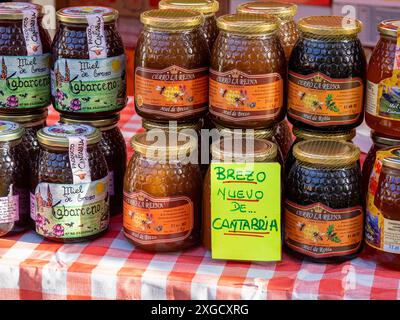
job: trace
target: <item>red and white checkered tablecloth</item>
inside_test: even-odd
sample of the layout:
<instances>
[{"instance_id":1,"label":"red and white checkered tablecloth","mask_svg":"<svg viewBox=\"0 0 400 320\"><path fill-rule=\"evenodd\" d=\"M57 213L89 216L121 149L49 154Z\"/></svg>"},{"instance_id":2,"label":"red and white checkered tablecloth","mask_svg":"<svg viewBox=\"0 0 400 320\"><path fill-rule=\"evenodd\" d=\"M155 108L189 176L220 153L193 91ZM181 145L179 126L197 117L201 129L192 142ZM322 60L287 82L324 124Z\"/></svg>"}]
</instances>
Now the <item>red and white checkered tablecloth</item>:
<instances>
[{"instance_id":1,"label":"red and white checkered tablecloth","mask_svg":"<svg viewBox=\"0 0 400 320\"><path fill-rule=\"evenodd\" d=\"M111 218L111 227L107 234L101 238L91 242L65 245L47 241L30 231L15 236L0 238L0 299L400 299L400 272L392 271L376 266L374 262L366 260L362 255L356 259L342 264L332 265L317 264L296 260L285 254L281 263L256 263L221 261L212 260L208 251L201 247L194 248L183 252L164 254L141 251L126 241L121 231L122 216ZM132 103L122 114L120 126L127 141L136 132L140 129L140 118L134 114ZM57 114L51 110L49 123L59 120Z\"/></svg>"}]
</instances>

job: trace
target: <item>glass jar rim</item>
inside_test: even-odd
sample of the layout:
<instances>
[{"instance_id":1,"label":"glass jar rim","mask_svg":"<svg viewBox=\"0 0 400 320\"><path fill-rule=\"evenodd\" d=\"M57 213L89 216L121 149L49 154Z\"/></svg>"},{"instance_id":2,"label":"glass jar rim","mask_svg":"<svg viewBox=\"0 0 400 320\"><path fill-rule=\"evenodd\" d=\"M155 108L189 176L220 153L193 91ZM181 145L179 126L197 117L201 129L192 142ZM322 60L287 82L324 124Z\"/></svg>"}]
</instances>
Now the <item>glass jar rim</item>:
<instances>
[{"instance_id":1,"label":"glass jar rim","mask_svg":"<svg viewBox=\"0 0 400 320\"><path fill-rule=\"evenodd\" d=\"M120 119L120 115L116 114L106 118L90 120L82 119L80 117L76 117L76 118L72 116L60 115L60 123L69 124L83 124L91 126L100 129L100 131L106 131L116 127L117 126Z\"/></svg>"},{"instance_id":2,"label":"glass jar rim","mask_svg":"<svg viewBox=\"0 0 400 320\"><path fill-rule=\"evenodd\" d=\"M147 27L163 30L179 31L182 30L192 30L197 28L204 24L204 16L199 12L191 10L165 9L164 10L158 9L146 11L140 15L140 21Z\"/></svg>"},{"instance_id":3,"label":"glass jar rim","mask_svg":"<svg viewBox=\"0 0 400 320\"><path fill-rule=\"evenodd\" d=\"M57 11L56 15L58 21L66 23L77 24L88 24L87 16L91 15L97 15L97 14L102 16L105 23L114 22L118 19L119 15L118 11L112 8L103 6L75 6L71 7L63 8Z\"/></svg>"},{"instance_id":4,"label":"glass jar rim","mask_svg":"<svg viewBox=\"0 0 400 320\"><path fill-rule=\"evenodd\" d=\"M298 23L299 30L304 33L320 36L332 37L349 36L356 35L362 31L362 27L363 25L361 21L357 19L352 19L340 16L311 16L300 19Z\"/></svg>"},{"instance_id":5,"label":"glass jar rim","mask_svg":"<svg viewBox=\"0 0 400 320\"><path fill-rule=\"evenodd\" d=\"M43 17L44 13L44 9L42 5L25 2L2 2L4 3L0 3L0 19L9 20L22 20L24 17L25 13L30 11L33 10L37 12L38 13L38 17Z\"/></svg>"},{"instance_id":6,"label":"glass jar rim","mask_svg":"<svg viewBox=\"0 0 400 320\"><path fill-rule=\"evenodd\" d=\"M293 130L293 134L298 138L304 140L318 139L329 140L337 140L350 141L354 139L356 135L356 130L354 129L348 131L338 132L328 132L312 130L299 128L294 126Z\"/></svg>"},{"instance_id":7,"label":"glass jar rim","mask_svg":"<svg viewBox=\"0 0 400 320\"><path fill-rule=\"evenodd\" d=\"M159 9L176 9L193 10L199 12L203 14L213 14L219 11L219 2L215 0L161 0L159 3Z\"/></svg>"},{"instance_id":8,"label":"glass jar rim","mask_svg":"<svg viewBox=\"0 0 400 320\"><path fill-rule=\"evenodd\" d=\"M21 138L24 134L25 131L23 126L15 122L10 121L0 120L0 142L5 142L17 140Z\"/></svg>"},{"instance_id":9,"label":"glass jar rim","mask_svg":"<svg viewBox=\"0 0 400 320\"><path fill-rule=\"evenodd\" d=\"M288 18L293 18L297 13L298 8L296 4L276 1L259 1L257 2L251 2L240 4L236 9L238 13L266 14L269 14L277 17L281 19Z\"/></svg>"},{"instance_id":10,"label":"glass jar rim","mask_svg":"<svg viewBox=\"0 0 400 320\"><path fill-rule=\"evenodd\" d=\"M217 25L220 30L237 34L250 35L261 35L272 34L278 30L278 20L274 16L270 15L250 14L237 13L235 14L229 14L221 16L217 19Z\"/></svg>"}]
</instances>

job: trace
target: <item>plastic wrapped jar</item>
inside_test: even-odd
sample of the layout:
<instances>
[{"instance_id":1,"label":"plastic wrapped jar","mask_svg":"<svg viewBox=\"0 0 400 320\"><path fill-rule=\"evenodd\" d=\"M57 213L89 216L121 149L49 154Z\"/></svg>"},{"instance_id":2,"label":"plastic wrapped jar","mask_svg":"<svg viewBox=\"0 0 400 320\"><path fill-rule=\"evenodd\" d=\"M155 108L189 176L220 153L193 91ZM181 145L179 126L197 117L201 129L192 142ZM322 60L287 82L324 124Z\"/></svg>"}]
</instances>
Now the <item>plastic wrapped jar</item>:
<instances>
[{"instance_id":1,"label":"plastic wrapped jar","mask_svg":"<svg viewBox=\"0 0 400 320\"><path fill-rule=\"evenodd\" d=\"M20 2L9 2L5 3L0 3L0 56L1 60L0 93L0 112L10 114L18 114L22 115L45 108L51 103L50 99L51 95L50 74L51 40L48 33L42 26L42 21L43 15L41 6L35 4Z\"/></svg>"},{"instance_id":2,"label":"plastic wrapped jar","mask_svg":"<svg viewBox=\"0 0 400 320\"><path fill-rule=\"evenodd\" d=\"M399 232L400 223L400 149L392 150L392 155L387 152L379 162L380 166L376 167L371 178L370 186L367 199L367 211L365 231L365 238L366 246L365 251L367 256L371 257L379 263L389 268L400 270L400 230Z\"/></svg>"},{"instance_id":3,"label":"plastic wrapped jar","mask_svg":"<svg viewBox=\"0 0 400 320\"><path fill-rule=\"evenodd\" d=\"M287 3L276 1L261 1L259 2L252 2L240 4L237 8L237 12L240 13L265 14L269 14L275 16L278 20L279 26L278 35L282 45L284 49L286 58L289 59L292 50L298 39L299 34L296 22L295 23L294 18L297 12L297 5L291 3Z\"/></svg>"},{"instance_id":4,"label":"plastic wrapped jar","mask_svg":"<svg viewBox=\"0 0 400 320\"><path fill-rule=\"evenodd\" d=\"M201 13L195 11L166 9L167 10L151 10L141 14L141 21L144 25L144 29L140 34L135 51L135 105L137 113L144 118L155 121L166 122L170 121L189 122L199 120L208 110L208 83L209 49L202 28L204 18Z\"/></svg>"},{"instance_id":5,"label":"plastic wrapped jar","mask_svg":"<svg viewBox=\"0 0 400 320\"><path fill-rule=\"evenodd\" d=\"M361 191L361 172L358 162L360 154L359 148L348 142L321 140L310 140L301 142L295 145L293 152L296 159L288 175L286 182L284 221L284 243L287 250L296 256L323 263L344 261L355 257L361 251L363 242L364 212Z\"/></svg>"},{"instance_id":6,"label":"plastic wrapped jar","mask_svg":"<svg viewBox=\"0 0 400 320\"><path fill-rule=\"evenodd\" d=\"M176 143L170 143L170 134L162 135L167 139L162 143L148 133L142 133L134 136L131 143L134 150L134 154L129 163L125 177L124 190L123 230L126 237L136 246L143 249L153 251L173 251L182 250L197 244L200 239L200 226L202 178L200 167L197 163L197 139L188 135L178 134Z\"/></svg>"},{"instance_id":7,"label":"plastic wrapped jar","mask_svg":"<svg viewBox=\"0 0 400 320\"><path fill-rule=\"evenodd\" d=\"M109 224L108 190L109 186L107 164L99 144L101 137L100 131L93 127L81 124L58 124L39 130L37 135L41 150L39 156L37 172L33 177L31 188L31 216L36 225L36 232L43 237L53 241L68 243L86 241L96 238L105 233Z\"/></svg>"},{"instance_id":8,"label":"plastic wrapped jar","mask_svg":"<svg viewBox=\"0 0 400 320\"><path fill-rule=\"evenodd\" d=\"M215 40L218 35L218 29L215 15L219 9L219 2L215 0L161 0L159 3L159 9L182 9L193 10L202 13L204 16L204 20L203 29L210 51L212 50L213 44Z\"/></svg>"},{"instance_id":9,"label":"plastic wrapped jar","mask_svg":"<svg viewBox=\"0 0 400 320\"><path fill-rule=\"evenodd\" d=\"M258 129L271 127L284 119L285 93L287 69L284 52L276 33L278 27L276 19L271 16L245 14L223 15L216 20L220 31L219 36L215 42L211 56L210 79L210 102L209 107L210 115L213 121L225 127Z\"/></svg>"},{"instance_id":10,"label":"plastic wrapped jar","mask_svg":"<svg viewBox=\"0 0 400 320\"><path fill-rule=\"evenodd\" d=\"M0 114L0 120L5 121L10 121L18 123L25 128L25 132L22 138L22 144L27 152L29 159L30 167L32 173L37 162L39 151L39 144L37 140L37 132L41 129L46 126L46 121L48 113L46 108L43 110L39 110L36 112L24 115L8 115Z\"/></svg>"},{"instance_id":11,"label":"plastic wrapped jar","mask_svg":"<svg viewBox=\"0 0 400 320\"><path fill-rule=\"evenodd\" d=\"M400 40L399 36L400 26L400 20L387 20L382 22L378 26L378 30L380 34L380 39L373 52L369 63L368 72L367 95L366 116L365 114L367 125L380 134L395 138L400 138L400 62L395 61L396 54L400 54Z\"/></svg>"},{"instance_id":12,"label":"plastic wrapped jar","mask_svg":"<svg viewBox=\"0 0 400 320\"><path fill-rule=\"evenodd\" d=\"M114 215L122 213L123 189L123 182L126 168L127 158L127 154L125 140L118 126L120 115L115 115L107 118L95 120L79 120L81 119L62 116L60 118L60 122L68 124L79 124L79 123L92 126L100 130L102 138L99 143L100 149L101 149L106 160L109 174L109 200L110 214Z\"/></svg>"},{"instance_id":13,"label":"plastic wrapped jar","mask_svg":"<svg viewBox=\"0 0 400 320\"><path fill-rule=\"evenodd\" d=\"M52 46L53 61L52 70L52 101L56 110L65 115L79 115L82 119L86 118L103 117L117 113L125 107L127 102L126 89L126 61L123 42L116 26L116 22L118 18L118 11L105 7L97 7L81 6L61 9L57 13L58 28Z\"/></svg>"},{"instance_id":14,"label":"plastic wrapped jar","mask_svg":"<svg viewBox=\"0 0 400 320\"><path fill-rule=\"evenodd\" d=\"M11 233L20 232L30 227L29 208L29 169L27 153L22 144L22 137L24 133L23 127L18 124L13 122L0 120L0 237Z\"/></svg>"},{"instance_id":15,"label":"plastic wrapped jar","mask_svg":"<svg viewBox=\"0 0 400 320\"><path fill-rule=\"evenodd\" d=\"M278 150L277 145L272 142L262 139L254 139L251 146L247 146L247 138L239 139L227 137L216 141L211 146L212 160L218 161L239 162L247 162L251 161L258 162L277 162L277 158ZM210 172L208 171L205 177L203 188L203 205L202 228L202 241L204 246L209 250L211 250L211 205L210 201L211 197L211 187ZM234 146L237 143L242 143L242 148L237 148L243 151L241 152L237 152ZM246 150L251 147L253 150Z\"/></svg>"},{"instance_id":16,"label":"plastic wrapped jar","mask_svg":"<svg viewBox=\"0 0 400 320\"><path fill-rule=\"evenodd\" d=\"M288 119L295 126L301 128L328 131L345 131L355 128L362 123L364 110L364 99L366 72L366 59L362 45L357 36L363 26L359 20L347 20L343 17L335 16L305 17L298 22L300 33L300 37L292 52L289 62L288 109Z\"/></svg>"}]
</instances>

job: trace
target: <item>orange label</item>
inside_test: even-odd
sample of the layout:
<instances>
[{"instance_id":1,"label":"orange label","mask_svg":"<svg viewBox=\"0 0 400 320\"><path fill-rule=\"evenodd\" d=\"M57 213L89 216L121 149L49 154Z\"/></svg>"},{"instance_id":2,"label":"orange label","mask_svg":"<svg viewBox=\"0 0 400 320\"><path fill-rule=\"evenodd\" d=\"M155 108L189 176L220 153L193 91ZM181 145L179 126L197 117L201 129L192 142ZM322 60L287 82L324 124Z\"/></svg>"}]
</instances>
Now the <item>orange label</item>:
<instances>
[{"instance_id":1,"label":"orange label","mask_svg":"<svg viewBox=\"0 0 400 320\"><path fill-rule=\"evenodd\" d=\"M194 218L193 204L190 198L184 196L155 198L144 192L138 192L136 193L124 193L123 214L123 226L125 235L135 241L144 244L173 242L183 240L189 236L193 228Z\"/></svg>"},{"instance_id":2,"label":"orange label","mask_svg":"<svg viewBox=\"0 0 400 320\"><path fill-rule=\"evenodd\" d=\"M306 76L300 75L293 72L289 72L288 103L288 114L293 118L306 123L316 126L339 125L356 123L362 114L363 108L363 98L364 86L361 78L341 79L332 79L320 73L316 73Z\"/></svg>"},{"instance_id":3,"label":"orange label","mask_svg":"<svg viewBox=\"0 0 400 320\"><path fill-rule=\"evenodd\" d=\"M276 73L271 74L249 75L235 69L227 72L221 73L210 69L210 81L209 85L210 95L210 112L222 118L232 121L239 119L270 119L276 118L283 106L283 81L280 75Z\"/></svg>"},{"instance_id":4,"label":"orange label","mask_svg":"<svg viewBox=\"0 0 400 320\"><path fill-rule=\"evenodd\" d=\"M193 70L189 70L176 66L172 66L163 70L159 70L137 67L135 73L135 101L138 109L155 114L178 118L185 115L204 112L208 106L208 68L201 68Z\"/></svg>"},{"instance_id":5,"label":"orange label","mask_svg":"<svg viewBox=\"0 0 400 320\"><path fill-rule=\"evenodd\" d=\"M286 200L285 209L285 241L286 245L295 251L317 258L338 256L345 255L357 252L361 245L363 234L363 211L361 206L346 209L334 210L320 203L307 206L301 206Z\"/></svg>"}]
</instances>

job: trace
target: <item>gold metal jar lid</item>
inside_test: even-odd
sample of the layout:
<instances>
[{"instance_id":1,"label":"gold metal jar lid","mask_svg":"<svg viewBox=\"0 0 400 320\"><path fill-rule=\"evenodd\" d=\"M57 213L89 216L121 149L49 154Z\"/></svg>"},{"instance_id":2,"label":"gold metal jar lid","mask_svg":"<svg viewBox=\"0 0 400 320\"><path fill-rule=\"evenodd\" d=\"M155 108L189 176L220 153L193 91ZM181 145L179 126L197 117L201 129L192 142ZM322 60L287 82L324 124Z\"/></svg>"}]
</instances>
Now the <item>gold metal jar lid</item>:
<instances>
[{"instance_id":1,"label":"gold metal jar lid","mask_svg":"<svg viewBox=\"0 0 400 320\"><path fill-rule=\"evenodd\" d=\"M257 129L252 130L228 128L220 125L221 124L214 123L215 126L217 130L219 130L221 135L224 136L229 136L238 135L238 134L244 137L244 138L248 137L252 137L258 139L272 139L275 133L275 128Z\"/></svg>"},{"instance_id":2,"label":"gold metal jar lid","mask_svg":"<svg viewBox=\"0 0 400 320\"><path fill-rule=\"evenodd\" d=\"M352 141L356 135L356 130L354 129L349 131L337 132L324 132L313 130L309 130L303 129L296 127L293 128L293 133L298 139L305 140L317 139L326 140Z\"/></svg>"},{"instance_id":3,"label":"gold metal jar lid","mask_svg":"<svg viewBox=\"0 0 400 320\"><path fill-rule=\"evenodd\" d=\"M217 25L219 29L230 32L235 33L242 34L259 35L271 33L275 32L278 28L278 23L276 18L271 15L249 14L243 14L240 13L236 14L229 14L221 16L217 20Z\"/></svg>"},{"instance_id":4,"label":"gold metal jar lid","mask_svg":"<svg viewBox=\"0 0 400 320\"><path fill-rule=\"evenodd\" d=\"M294 157L300 161L314 165L332 167L338 167L350 165L358 161L360 157L360 149L350 142L326 140L308 140L297 143L294 147L293 150Z\"/></svg>"},{"instance_id":5,"label":"gold metal jar lid","mask_svg":"<svg viewBox=\"0 0 400 320\"><path fill-rule=\"evenodd\" d=\"M101 139L101 134L99 130L91 126L86 125L82 124L57 124L52 126L46 127L38 131L37 136L39 143L47 146L54 147L68 147L69 143L69 138L84 136L87 140L87 144L90 145L98 143Z\"/></svg>"},{"instance_id":6,"label":"gold metal jar lid","mask_svg":"<svg viewBox=\"0 0 400 320\"><path fill-rule=\"evenodd\" d=\"M258 2L252 2L240 4L237 8L237 12L240 13L264 14L270 14L275 16L279 18L285 18L294 17L296 14L298 9L296 4L276 1L262 1Z\"/></svg>"},{"instance_id":7,"label":"gold metal jar lid","mask_svg":"<svg viewBox=\"0 0 400 320\"><path fill-rule=\"evenodd\" d=\"M7 121L11 121L20 124L25 127L31 127L35 126L39 124L43 124L46 120L48 115L48 111L49 110L45 109L38 112L34 112L30 114L24 115L12 115L0 114L0 120Z\"/></svg>"},{"instance_id":8,"label":"gold metal jar lid","mask_svg":"<svg viewBox=\"0 0 400 320\"><path fill-rule=\"evenodd\" d=\"M391 146L400 146L400 139L396 139L383 136L379 135L378 133L373 130L371 132L371 139L372 139L374 143L390 147Z\"/></svg>"},{"instance_id":9,"label":"gold metal jar lid","mask_svg":"<svg viewBox=\"0 0 400 320\"><path fill-rule=\"evenodd\" d=\"M248 139L244 138L240 139L230 138L222 138L212 143L211 148L211 154L213 159L223 161L247 162L251 160L255 162L271 162L276 160L278 152L278 148L275 143L261 139ZM248 150L250 148L253 150Z\"/></svg>"},{"instance_id":10,"label":"gold metal jar lid","mask_svg":"<svg viewBox=\"0 0 400 320\"><path fill-rule=\"evenodd\" d=\"M187 10L167 9L163 10L159 9L143 12L140 16L140 20L145 26L152 27L156 29L167 30L189 30L194 29L204 24L204 16L199 12L191 10Z\"/></svg>"},{"instance_id":11,"label":"gold metal jar lid","mask_svg":"<svg viewBox=\"0 0 400 320\"><path fill-rule=\"evenodd\" d=\"M388 158L384 158L382 162L384 167L387 167L392 169L396 169L400 170L400 157L386 157Z\"/></svg>"},{"instance_id":12,"label":"gold metal jar lid","mask_svg":"<svg viewBox=\"0 0 400 320\"><path fill-rule=\"evenodd\" d=\"M399 30L400 30L400 20L393 19L391 20L385 20L381 22L378 26L378 30L380 34L392 37L396 37L397 38Z\"/></svg>"},{"instance_id":13,"label":"gold metal jar lid","mask_svg":"<svg viewBox=\"0 0 400 320\"><path fill-rule=\"evenodd\" d=\"M158 142L158 137L147 133L147 132L135 134L131 140L131 146L135 151L148 157L178 156L183 156L188 155L193 151L198 149L198 144L197 139L195 139L191 136L185 134L179 133L176 135L176 133L170 133L176 136L176 139L171 139L169 131L165 131L164 139L159 141ZM172 140L175 140L175 143L171 143Z\"/></svg>"},{"instance_id":14,"label":"gold metal jar lid","mask_svg":"<svg viewBox=\"0 0 400 320\"><path fill-rule=\"evenodd\" d=\"M118 11L112 8L100 6L77 6L73 7L69 7L61 9L56 13L58 21L68 23L87 24L87 15L102 15L105 23L117 21L119 15Z\"/></svg>"},{"instance_id":15,"label":"gold metal jar lid","mask_svg":"<svg viewBox=\"0 0 400 320\"><path fill-rule=\"evenodd\" d=\"M218 12L219 8L219 2L215 0L161 0L159 3L159 9L180 9L193 10L199 12L203 14L212 14Z\"/></svg>"},{"instance_id":16,"label":"gold metal jar lid","mask_svg":"<svg viewBox=\"0 0 400 320\"><path fill-rule=\"evenodd\" d=\"M0 3L0 19L5 20L22 20L24 16L25 12L27 12L33 10L38 12L40 17L44 16L43 15L43 7L37 4L30 3L26 2L2 2L4 3Z\"/></svg>"},{"instance_id":17,"label":"gold metal jar lid","mask_svg":"<svg viewBox=\"0 0 400 320\"><path fill-rule=\"evenodd\" d=\"M203 119L200 119L199 121L187 123L177 123L176 121L164 122L159 122L153 121L146 119L142 119L142 126L145 130L149 131L150 130L156 130L158 129L166 131L171 130L171 129L179 131L187 129L192 129L196 131L200 131L202 128L204 123Z\"/></svg>"},{"instance_id":18,"label":"gold metal jar lid","mask_svg":"<svg viewBox=\"0 0 400 320\"><path fill-rule=\"evenodd\" d=\"M63 115L60 116L60 123L67 124L82 124L91 126L99 129L102 131L106 131L110 129L114 128L117 126L120 119L120 115L116 114L106 118L93 120L80 119Z\"/></svg>"},{"instance_id":19,"label":"gold metal jar lid","mask_svg":"<svg viewBox=\"0 0 400 320\"><path fill-rule=\"evenodd\" d=\"M14 122L1 120L0 123L0 142L5 142L17 140L21 138L23 136L24 132L24 127L19 124Z\"/></svg>"},{"instance_id":20,"label":"gold metal jar lid","mask_svg":"<svg viewBox=\"0 0 400 320\"><path fill-rule=\"evenodd\" d=\"M348 36L355 35L361 32L362 28L362 24L361 21L347 18L340 16L311 16L299 20L298 25L300 31L320 36Z\"/></svg>"}]
</instances>

